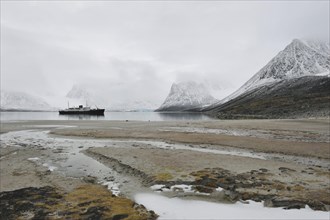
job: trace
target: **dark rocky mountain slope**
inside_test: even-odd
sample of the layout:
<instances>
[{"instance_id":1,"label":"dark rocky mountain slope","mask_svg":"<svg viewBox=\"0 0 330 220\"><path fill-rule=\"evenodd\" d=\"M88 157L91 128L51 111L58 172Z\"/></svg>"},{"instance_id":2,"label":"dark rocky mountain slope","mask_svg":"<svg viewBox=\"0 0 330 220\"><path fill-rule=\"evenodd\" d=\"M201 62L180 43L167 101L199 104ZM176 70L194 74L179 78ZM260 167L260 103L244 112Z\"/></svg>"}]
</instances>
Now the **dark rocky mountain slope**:
<instances>
[{"instance_id":1,"label":"dark rocky mountain slope","mask_svg":"<svg viewBox=\"0 0 330 220\"><path fill-rule=\"evenodd\" d=\"M304 76L304 77L288 79L261 86L255 89L250 90L223 104L207 109L207 113L222 119L262 118L296 118L319 117L329 117L330 105L330 77L326 76Z\"/></svg>"}]
</instances>

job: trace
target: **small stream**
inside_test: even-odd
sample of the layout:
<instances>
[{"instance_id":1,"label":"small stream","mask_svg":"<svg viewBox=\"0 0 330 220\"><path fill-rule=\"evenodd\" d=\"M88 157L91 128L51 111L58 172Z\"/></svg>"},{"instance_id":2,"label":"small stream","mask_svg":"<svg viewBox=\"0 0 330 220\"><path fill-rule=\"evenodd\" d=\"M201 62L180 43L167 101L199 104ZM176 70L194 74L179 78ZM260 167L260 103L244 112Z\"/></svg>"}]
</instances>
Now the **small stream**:
<instances>
[{"instance_id":1,"label":"small stream","mask_svg":"<svg viewBox=\"0 0 330 220\"><path fill-rule=\"evenodd\" d=\"M24 130L22 131L18 131L6 133L1 135L1 146L5 146L7 145L19 147L33 147L51 149L53 154L45 156L45 154L37 155L33 158L28 159L42 166L47 166L49 170L58 172L67 177L81 178L86 177L96 177L98 182L103 185L107 185L110 190L117 196L120 192L119 188L122 184L130 182L128 177L120 174L108 167L90 157L80 152L90 147L103 147L105 143L92 140L76 139L60 138L48 135L49 131L31 130ZM112 143L108 143L109 146Z\"/></svg>"}]
</instances>

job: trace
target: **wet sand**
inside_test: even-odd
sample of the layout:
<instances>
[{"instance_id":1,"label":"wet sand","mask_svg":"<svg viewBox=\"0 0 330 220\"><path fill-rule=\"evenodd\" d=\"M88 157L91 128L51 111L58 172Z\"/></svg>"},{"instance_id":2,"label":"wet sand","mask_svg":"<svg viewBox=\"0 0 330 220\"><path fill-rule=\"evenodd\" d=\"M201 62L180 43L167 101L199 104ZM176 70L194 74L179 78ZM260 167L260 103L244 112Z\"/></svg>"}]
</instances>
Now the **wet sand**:
<instances>
[{"instance_id":1,"label":"wet sand","mask_svg":"<svg viewBox=\"0 0 330 220\"><path fill-rule=\"evenodd\" d=\"M107 178L100 174L95 177L89 170L73 175L69 171L76 167L66 163L71 154L84 154L93 160L100 162L102 166L109 167L119 175L109 174L110 179L126 179L119 182L121 195L133 199L135 185L137 191L150 190L150 185L161 184L165 186L159 190L170 196L190 196L193 200L200 196L207 200L223 202L227 200L231 202L250 199L258 201L265 201L266 206L278 206L296 208L306 204L317 210L328 210L330 203L330 164L329 119L309 120L247 120L225 121L144 122L130 121L26 121L1 123L1 132L4 136L9 131L29 130L38 131L50 130L50 137L57 141L63 138L74 140L83 140L88 137L89 143L76 145L75 152L59 145L50 149L55 144L50 141L40 142L32 140L22 146L16 145L14 140L1 146L1 173L0 192L9 191L26 187L35 187L52 186L65 192L69 192L87 182L93 182L93 178ZM181 191L169 192L165 190L179 184L192 185L196 193L188 194ZM43 163L50 161L63 167L51 172L48 167L43 166L30 159L39 156ZM224 192L221 196L215 191L219 187L223 188ZM222 151L230 152L223 155ZM58 128L57 125L66 126Z\"/></svg>"},{"instance_id":2,"label":"wet sand","mask_svg":"<svg viewBox=\"0 0 330 220\"><path fill-rule=\"evenodd\" d=\"M60 129L53 132L53 134L72 136L103 138L140 139L145 139L160 140L172 142L199 144L208 144L222 146L245 148L263 152L273 152L296 155L330 158L329 145L329 123L327 119L322 120L249 120L227 121L206 121L198 122L194 121L188 122L105 122L93 127L93 123L81 125L76 129ZM213 129L213 131L221 130L228 131L228 135L220 132L216 133L199 132L199 129ZM186 130L189 129L195 128L196 132Z\"/></svg>"}]
</instances>

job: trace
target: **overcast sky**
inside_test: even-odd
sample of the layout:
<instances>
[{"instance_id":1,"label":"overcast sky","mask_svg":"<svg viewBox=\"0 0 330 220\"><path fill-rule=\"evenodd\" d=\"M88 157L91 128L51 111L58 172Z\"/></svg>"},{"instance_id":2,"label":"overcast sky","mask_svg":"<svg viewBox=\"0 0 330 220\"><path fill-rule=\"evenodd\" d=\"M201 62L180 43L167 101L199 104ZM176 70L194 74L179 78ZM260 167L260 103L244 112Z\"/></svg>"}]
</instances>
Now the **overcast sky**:
<instances>
[{"instance_id":1,"label":"overcast sky","mask_svg":"<svg viewBox=\"0 0 330 220\"><path fill-rule=\"evenodd\" d=\"M165 98L173 82L187 80L206 81L217 98L221 98L227 93L236 89L251 77L281 50L295 38L320 39L324 40L329 39L329 1L181 1L123 1L57 1L50 2L36 1L1 1L1 89L18 90L42 96L58 96L65 95L73 85L78 84L105 91L112 99L124 99L128 97L139 100L144 99L161 103Z\"/></svg>"}]
</instances>

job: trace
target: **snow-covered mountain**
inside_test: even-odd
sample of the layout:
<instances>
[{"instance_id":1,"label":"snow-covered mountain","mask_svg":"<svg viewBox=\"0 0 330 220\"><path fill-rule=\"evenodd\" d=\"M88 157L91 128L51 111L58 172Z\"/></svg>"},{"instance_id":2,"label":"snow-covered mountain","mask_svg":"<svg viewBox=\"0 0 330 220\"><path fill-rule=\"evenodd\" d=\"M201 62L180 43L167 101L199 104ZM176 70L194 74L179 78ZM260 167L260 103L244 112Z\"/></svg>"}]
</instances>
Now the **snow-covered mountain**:
<instances>
[{"instance_id":1,"label":"snow-covered mountain","mask_svg":"<svg viewBox=\"0 0 330 220\"><path fill-rule=\"evenodd\" d=\"M250 90L282 80L311 75L317 76L320 75L328 75L330 67L330 51L329 42L313 41L307 41L294 39L284 50L280 52L268 63L248 81L235 92L219 102L218 104L224 103Z\"/></svg>"},{"instance_id":2,"label":"snow-covered mountain","mask_svg":"<svg viewBox=\"0 0 330 220\"><path fill-rule=\"evenodd\" d=\"M173 83L169 94L163 104L155 111L181 111L192 108L201 107L213 103L217 101L216 99L212 97L204 85L200 83L189 81L190 82Z\"/></svg>"},{"instance_id":3,"label":"snow-covered mountain","mask_svg":"<svg viewBox=\"0 0 330 220\"><path fill-rule=\"evenodd\" d=\"M329 73L330 67L330 56L329 43L313 41L304 41L295 39L283 50L249 80L238 90L226 98L217 103L202 109L204 111L219 118L281 118L328 117L329 111L329 107L330 77Z\"/></svg>"},{"instance_id":4,"label":"snow-covered mountain","mask_svg":"<svg viewBox=\"0 0 330 220\"><path fill-rule=\"evenodd\" d=\"M52 109L50 105L45 101L41 98L25 93L21 92L7 91L1 91L1 99L0 104L1 102L0 108L3 110L50 110Z\"/></svg>"}]
</instances>

